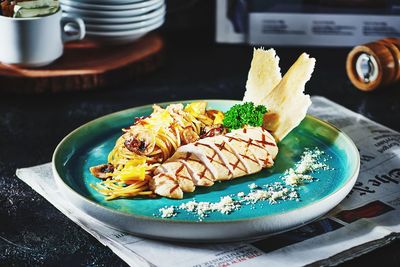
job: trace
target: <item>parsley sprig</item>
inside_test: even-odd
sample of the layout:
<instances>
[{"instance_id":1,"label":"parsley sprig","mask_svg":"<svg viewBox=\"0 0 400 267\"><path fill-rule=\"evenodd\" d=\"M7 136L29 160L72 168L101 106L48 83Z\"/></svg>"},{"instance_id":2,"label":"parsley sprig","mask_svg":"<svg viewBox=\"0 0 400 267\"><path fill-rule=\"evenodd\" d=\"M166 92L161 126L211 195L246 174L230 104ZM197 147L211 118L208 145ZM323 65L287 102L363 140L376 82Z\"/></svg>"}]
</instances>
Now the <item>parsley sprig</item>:
<instances>
[{"instance_id":1,"label":"parsley sprig","mask_svg":"<svg viewBox=\"0 0 400 267\"><path fill-rule=\"evenodd\" d=\"M263 115L267 112L267 108L263 105L259 105L255 106L253 102L246 102L242 104L237 104L232 107L226 112L224 117L223 124L229 131L241 128L246 125L253 126L261 126L263 122Z\"/></svg>"}]
</instances>

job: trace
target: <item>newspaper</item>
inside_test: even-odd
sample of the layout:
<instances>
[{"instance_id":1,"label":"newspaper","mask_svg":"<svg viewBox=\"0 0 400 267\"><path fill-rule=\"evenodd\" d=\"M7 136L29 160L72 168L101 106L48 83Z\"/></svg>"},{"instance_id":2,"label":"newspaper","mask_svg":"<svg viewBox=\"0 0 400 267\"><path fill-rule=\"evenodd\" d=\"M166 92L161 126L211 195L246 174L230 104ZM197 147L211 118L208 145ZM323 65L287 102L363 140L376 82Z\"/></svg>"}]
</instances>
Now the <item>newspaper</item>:
<instances>
[{"instance_id":1,"label":"newspaper","mask_svg":"<svg viewBox=\"0 0 400 267\"><path fill-rule=\"evenodd\" d=\"M335 265L384 245L399 237L400 233L400 133L372 121L324 98L316 96L312 98L313 103L308 112L332 123L349 135L357 145L361 156L361 168L359 177L352 191L338 206L327 215L311 223L294 230L259 240L233 243L213 244L195 244L159 241L141 238L113 229L82 212L63 199L58 191L52 175L50 163L17 170L17 176L45 198L64 214L108 247L131 266L226 266L230 265L245 266L301 266L310 264L314 266Z\"/></svg>"}]
</instances>

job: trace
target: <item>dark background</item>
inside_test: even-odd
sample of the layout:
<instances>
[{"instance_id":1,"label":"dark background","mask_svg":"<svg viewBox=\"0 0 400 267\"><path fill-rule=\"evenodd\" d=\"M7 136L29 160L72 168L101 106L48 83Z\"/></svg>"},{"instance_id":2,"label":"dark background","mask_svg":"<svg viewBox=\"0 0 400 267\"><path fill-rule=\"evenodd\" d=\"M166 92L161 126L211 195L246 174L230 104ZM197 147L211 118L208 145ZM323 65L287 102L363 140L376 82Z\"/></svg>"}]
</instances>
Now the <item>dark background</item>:
<instances>
[{"instance_id":1,"label":"dark background","mask_svg":"<svg viewBox=\"0 0 400 267\"><path fill-rule=\"evenodd\" d=\"M91 236L63 215L44 199L22 182L15 175L16 168L32 166L50 161L53 150L59 141L68 133L82 124L100 116L130 107L157 102L202 98L242 99L253 48L247 46L214 44L214 1L169 1L169 11L166 24L160 32L165 39L164 64L159 70L140 79L119 83L109 87L90 92L50 94L44 95L0 95L0 266L127 266L124 262ZM303 51L307 52L317 59L317 67L312 79L307 85L307 93L314 95L322 95L350 109L400 132L400 89L398 84L369 94L359 91L352 86L345 73L345 58L350 49L308 48L293 48L275 47L281 59L282 73L286 70ZM341 265L343 266L400 266L400 242L396 241L392 244Z\"/></svg>"}]
</instances>

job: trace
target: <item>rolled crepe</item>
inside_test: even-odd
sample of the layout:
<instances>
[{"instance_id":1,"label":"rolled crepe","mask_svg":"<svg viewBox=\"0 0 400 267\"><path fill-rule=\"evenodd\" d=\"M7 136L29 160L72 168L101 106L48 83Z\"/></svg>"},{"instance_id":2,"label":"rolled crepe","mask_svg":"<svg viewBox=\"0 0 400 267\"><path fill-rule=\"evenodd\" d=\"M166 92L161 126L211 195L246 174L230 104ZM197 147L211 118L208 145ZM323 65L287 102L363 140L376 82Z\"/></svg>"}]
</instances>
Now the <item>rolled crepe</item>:
<instances>
[{"instance_id":1,"label":"rolled crepe","mask_svg":"<svg viewBox=\"0 0 400 267\"><path fill-rule=\"evenodd\" d=\"M261 127L245 127L245 128L233 131L225 135L216 136L203 139L196 142L179 147L175 153L171 158L156 169L150 183L150 187L156 194L167 197L179 199L183 197L183 192L193 192L197 186L212 186L215 181L227 180L258 172L262 169L271 167L278 152L278 148L272 135Z\"/></svg>"}]
</instances>

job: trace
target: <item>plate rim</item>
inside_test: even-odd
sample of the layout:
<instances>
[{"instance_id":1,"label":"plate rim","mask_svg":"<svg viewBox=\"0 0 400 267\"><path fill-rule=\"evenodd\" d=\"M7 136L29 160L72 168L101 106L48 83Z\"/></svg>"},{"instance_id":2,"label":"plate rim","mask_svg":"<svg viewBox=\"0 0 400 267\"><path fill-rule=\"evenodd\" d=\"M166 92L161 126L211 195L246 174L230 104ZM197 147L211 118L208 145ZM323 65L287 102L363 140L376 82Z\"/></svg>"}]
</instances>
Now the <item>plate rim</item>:
<instances>
[{"instance_id":1,"label":"plate rim","mask_svg":"<svg viewBox=\"0 0 400 267\"><path fill-rule=\"evenodd\" d=\"M171 104L179 102L180 103L192 101L223 102L228 102L233 104L232 102L240 103L242 100L226 99L187 99L183 100L169 101L137 106L110 113L99 117L88 122L80 126L72 131L63 138L56 147L52 156L51 167L52 165L52 171L58 187L61 185L67 189L82 200L103 210L109 212L124 216L132 217L134 219L156 222L179 224L224 224L248 222L263 220L269 217L279 216L286 213L297 212L303 209L312 207L329 198L332 198L342 190L347 189L348 184L353 182L353 186L360 171L360 156L357 148L354 142L348 135L332 124L312 115L307 114L306 117L310 118L328 126L340 133L348 140L356 154L356 164L351 175L350 174L345 183L334 191L320 199L310 204L293 210L271 215L265 215L242 219L223 220L211 221L203 221L173 220L169 220L166 218L145 216L129 213L119 211L102 205L80 194L68 185L61 177L56 166L56 158L66 141L82 129L90 125L109 117L111 118L127 112L134 109L141 108L151 108L154 104L165 105Z\"/></svg>"}]
</instances>

